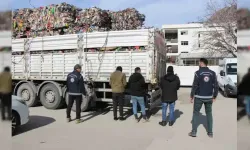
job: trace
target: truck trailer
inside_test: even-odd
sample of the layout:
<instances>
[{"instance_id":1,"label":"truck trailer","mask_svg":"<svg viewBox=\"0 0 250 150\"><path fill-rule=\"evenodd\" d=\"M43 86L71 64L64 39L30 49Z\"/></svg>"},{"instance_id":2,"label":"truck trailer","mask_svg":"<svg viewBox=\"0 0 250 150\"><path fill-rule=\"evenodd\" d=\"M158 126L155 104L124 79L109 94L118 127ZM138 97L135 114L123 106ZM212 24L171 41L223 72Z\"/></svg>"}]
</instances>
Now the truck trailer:
<instances>
[{"instance_id":1,"label":"truck trailer","mask_svg":"<svg viewBox=\"0 0 250 150\"><path fill-rule=\"evenodd\" d=\"M161 91L158 87L161 76L165 75L166 71L166 47L164 38L161 32L154 28L150 29L144 29L132 30L83 33L76 34L36 37L32 38L12 39L12 52L11 59L12 63L13 89L13 94L22 97L30 107L36 105L40 101L42 105L48 109L57 109L64 105L68 101L66 89L66 80L68 73L72 72L75 64L80 64L82 67L82 74L84 78L85 86L89 96L83 96L83 100L81 108L83 112L94 106L92 102L100 101L109 102L112 100L112 95L111 88L109 84L109 80L110 74L114 71L117 66L121 66L128 80L129 76L133 73L136 67L140 67L148 87L148 95L146 101L150 109L154 108L160 101ZM129 100L129 93L126 99ZM72 109L75 110L75 105Z\"/></svg>"}]
</instances>

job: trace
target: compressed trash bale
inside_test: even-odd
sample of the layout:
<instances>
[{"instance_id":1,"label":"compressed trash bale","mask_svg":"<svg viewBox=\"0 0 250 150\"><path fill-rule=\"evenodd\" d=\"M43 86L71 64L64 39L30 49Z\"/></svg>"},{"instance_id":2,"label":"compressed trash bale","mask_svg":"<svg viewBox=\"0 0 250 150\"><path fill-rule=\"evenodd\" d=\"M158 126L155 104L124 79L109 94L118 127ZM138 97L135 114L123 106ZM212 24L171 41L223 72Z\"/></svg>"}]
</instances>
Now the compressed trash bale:
<instances>
[{"instance_id":1,"label":"compressed trash bale","mask_svg":"<svg viewBox=\"0 0 250 150\"><path fill-rule=\"evenodd\" d=\"M13 31L16 32L16 35L22 35L24 31L25 32L26 32L28 27L33 33L30 35L33 35L40 36L44 34L49 35L53 34L53 32L43 32L47 30L52 31L58 28L68 28L69 26L73 26L74 24L76 13L78 9L74 6L66 3L62 3L60 4L55 5L53 4L48 6L31 9L23 9L15 10L13 13Z\"/></svg>"},{"instance_id":2,"label":"compressed trash bale","mask_svg":"<svg viewBox=\"0 0 250 150\"><path fill-rule=\"evenodd\" d=\"M110 12L111 17L112 21L112 30L131 30L141 28L143 26L145 19L145 15L141 14L134 8L129 8L124 10L116 12Z\"/></svg>"},{"instance_id":3,"label":"compressed trash bale","mask_svg":"<svg viewBox=\"0 0 250 150\"><path fill-rule=\"evenodd\" d=\"M65 3L55 5L53 4L48 6L31 9L27 8L15 10L13 12L13 27L12 29L14 38L38 37L47 36L58 35L71 34L83 32L101 31L124 30L138 29L142 27L145 20L145 16L139 13L136 9L132 8L126 9L122 11L114 12L107 10L103 10L99 8L95 7L87 9L81 9L69 4Z\"/></svg>"},{"instance_id":4,"label":"compressed trash bale","mask_svg":"<svg viewBox=\"0 0 250 150\"><path fill-rule=\"evenodd\" d=\"M87 9L83 9L83 10L78 12L77 14L76 22L79 28L80 27L91 28L91 30L96 31L103 31L110 30L111 28L111 19L107 11L101 9L96 7L94 7Z\"/></svg>"}]
</instances>

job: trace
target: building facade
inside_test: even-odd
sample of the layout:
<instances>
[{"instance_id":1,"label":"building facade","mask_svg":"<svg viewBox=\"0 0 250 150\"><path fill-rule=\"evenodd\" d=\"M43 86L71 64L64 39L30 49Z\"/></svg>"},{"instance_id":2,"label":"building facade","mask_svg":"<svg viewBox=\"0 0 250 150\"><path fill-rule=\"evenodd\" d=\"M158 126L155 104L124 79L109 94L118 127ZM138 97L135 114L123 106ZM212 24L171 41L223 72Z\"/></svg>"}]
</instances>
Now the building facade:
<instances>
[{"instance_id":1,"label":"building facade","mask_svg":"<svg viewBox=\"0 0 250 150\"><path fill-rule=\"evenodd\" d=\"M228 57L221 54L217 54L212 56L206 53L203 47L204 37L208 32L213 32L214 28L209 28L200 23L191 23L187 24L180 24L164 25L163 24L162 29L164 33L166 41L167 58L169 64L172 64L186 66L197 66L199 61L199 58L203 57L207 57L210 66L214 66L218 65L219 61L219 59L226 57ZM215 30L219 30L223 31L223 29L219 28Z\"/></svg>"}]
</instances>

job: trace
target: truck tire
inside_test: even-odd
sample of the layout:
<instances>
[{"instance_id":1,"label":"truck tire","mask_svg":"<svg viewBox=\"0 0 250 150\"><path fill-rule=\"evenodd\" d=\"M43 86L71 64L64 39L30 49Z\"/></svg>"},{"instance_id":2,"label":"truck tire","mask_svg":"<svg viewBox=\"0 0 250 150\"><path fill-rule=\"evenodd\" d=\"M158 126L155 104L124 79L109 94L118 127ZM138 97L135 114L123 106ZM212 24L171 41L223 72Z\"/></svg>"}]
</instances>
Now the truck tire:
<instances>
[{"instance_id":1,"label":"truck tire","mask_svg":"<svg viewBox=\"0 0 250 150\"><path fill-rule=\"evenodd\" d=\"M17 92L17 96L21 97L25 100L26 104L30 107L36 106L38 102L38 99L36 98L36 94L32 88L31 85L27 84L29 83L23 83L25 84L21 84L18 88Z\"/></svg>"},{"instance_id":2,"label":"truck tire","mask_svg":"<svg viewBox=\"0 0 250 150\"><path fill-rule=\"evenodd\" d=\"M91 107L90 100L85 96L81 96L83 97L82 100L81 107L81 111L84 112L90 109ZM68 97L68 93L66 93L66 95L65 99L67 106L68 104L68 99L69 101ZM73 110L75 113L76 109L76 106L75 101L72 108L72 112Z\"/></svg>"},{"instance_id":3,"label":"truck tire","mask_svg":"<svg viewBox=\"0 0 250 150\"><path fill-rule=\"evenodd\" d=\"M63 103L62 97L60 95L58 88L53 84L50 83L43 86L41 90L39 96L40 94L40 100L43 106L48 109L57 109L61 107Z\"/></svg>"}]
</instances>

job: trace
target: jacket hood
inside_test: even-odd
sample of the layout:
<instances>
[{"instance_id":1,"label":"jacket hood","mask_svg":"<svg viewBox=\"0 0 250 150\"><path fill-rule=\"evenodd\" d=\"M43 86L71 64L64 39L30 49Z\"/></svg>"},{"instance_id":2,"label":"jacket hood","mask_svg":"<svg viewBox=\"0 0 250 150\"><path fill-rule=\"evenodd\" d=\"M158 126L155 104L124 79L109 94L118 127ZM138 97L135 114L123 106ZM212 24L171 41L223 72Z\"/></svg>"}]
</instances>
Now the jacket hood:
<instances>
[{"instance_id":1,"label":"jacket hood","mask_svg":"<svg viewBox=\"0 0 250 150\"><path fill-rule=\"evenodd\" d=\"M169 73L164 76L164 80L166 80L170 82L172 82L176 80L177 79L176 75L173 74L173 73Z\"/></svg>"},{"instance_id":2,"label":"jacket hood","mask_svg":"<svg viewBox=\"0 0 250 150\"><path fill-rule=\"evenodd\" d=\"M132 76L131 81L132 83L140 81L142 79L142 75L139 73L134 73Z\"/></svg>"}]
</instances>

